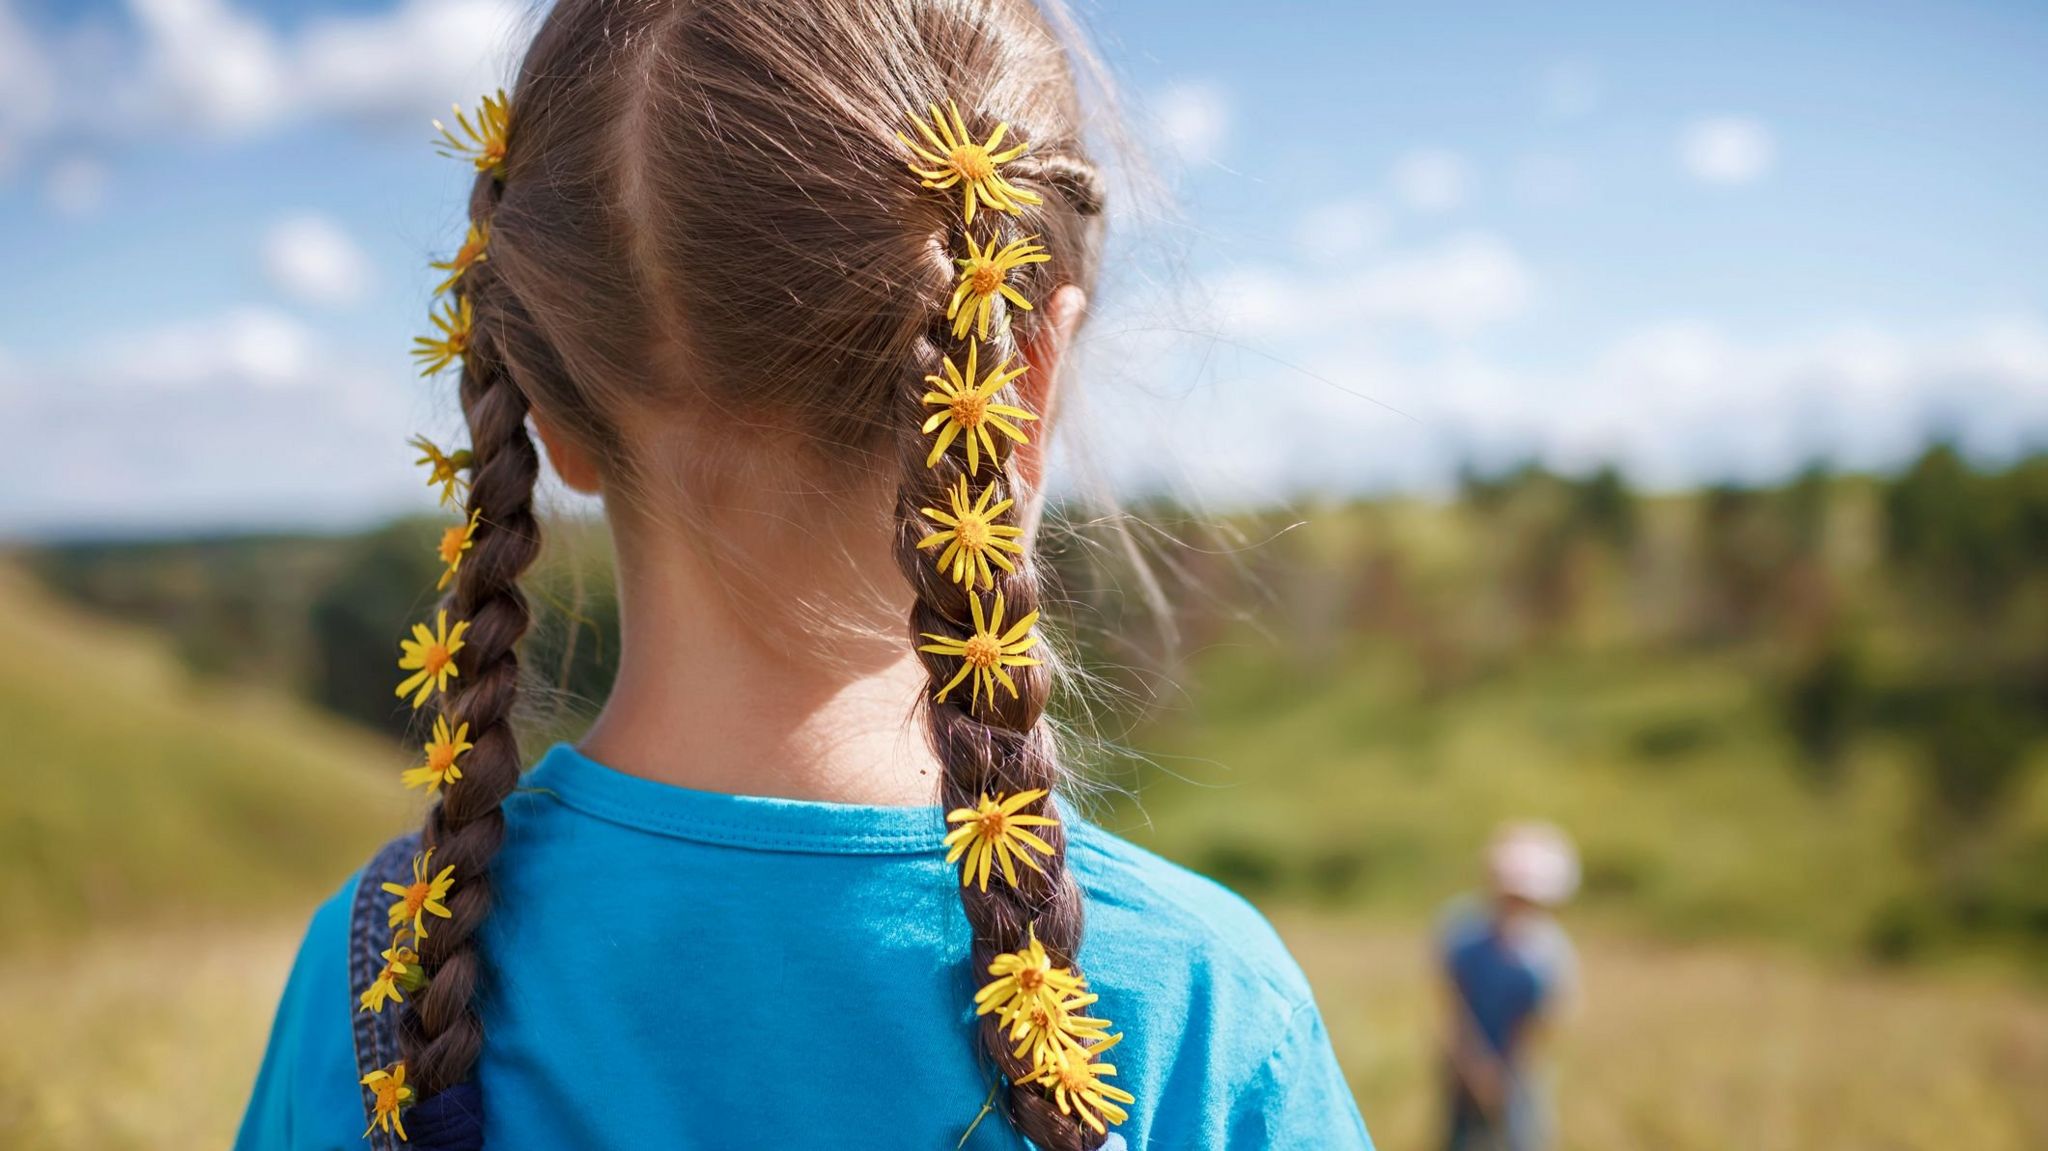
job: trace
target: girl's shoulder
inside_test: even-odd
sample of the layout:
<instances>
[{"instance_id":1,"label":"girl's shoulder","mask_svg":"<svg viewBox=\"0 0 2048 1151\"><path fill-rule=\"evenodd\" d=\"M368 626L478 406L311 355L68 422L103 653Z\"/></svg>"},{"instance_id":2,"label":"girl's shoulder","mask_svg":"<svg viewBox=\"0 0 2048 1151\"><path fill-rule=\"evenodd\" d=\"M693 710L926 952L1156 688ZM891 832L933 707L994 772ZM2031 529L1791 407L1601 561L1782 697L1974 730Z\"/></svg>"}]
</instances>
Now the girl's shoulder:
<instances>
[{"instance_id":1,"label":"girl's shoulder","mask_svg":"<svg viewBox=\"0 0 2048 1151\"><path fill-rule=\"evenodd\" d=\"M1259 984L1292 1004L1309 999L1309 982L1266 917L1233 890L1095 825L1074 819L1066 857L1086 900L1091 932L1127 930L1154 944L1172 944L1187 954Z\"/></svg>"},{"instance_id":2,"label":"girl's shoulder","mask_svg":"<svg viewBox=\"0 0 2048 1151\"><path fill-rule=\"evenodd\" d=\"M1090 823L1073 820L1068 849L1069 865L1084 893L1087 919L1084 965L1096 981L1098 972L1124 978L1126 971L1105 972L1105 966L1125 967L1135 983L1163 990L1183 989L1198 1007L1204 1001L1228 1007L1239 1024L1265 1022L1278 1034L1314 1003L1307 979L1275 929L1249 902L1218 883Z\"/></svg>"}]
</instances>

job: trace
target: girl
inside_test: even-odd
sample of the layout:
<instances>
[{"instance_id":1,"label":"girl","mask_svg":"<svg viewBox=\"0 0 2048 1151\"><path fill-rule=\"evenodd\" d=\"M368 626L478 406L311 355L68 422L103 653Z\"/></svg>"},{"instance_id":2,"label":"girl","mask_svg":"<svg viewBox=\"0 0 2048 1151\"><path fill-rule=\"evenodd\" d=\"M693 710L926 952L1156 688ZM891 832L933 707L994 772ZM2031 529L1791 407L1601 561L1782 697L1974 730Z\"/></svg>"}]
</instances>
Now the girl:
<instances>
[{"instance_id":1,"label":"girl","mask_svg":"<svg viewBox=\"0 0 2048 1151\"><path fill-rule=\"evenodd\" d=\"M405 776L437 798L422 832L392 844L315 916L290 980L238 1145L246 1150L353 1147L632 1148L1367 1148L1367 1139L1302 976L1260 916L1226 892L1084 823L1054 798L1063 774L1043 713L1053 679L1039 627L1035 533L1063 360L1097 271L1104 206L1061 41L1029 0L559 0L527 53L514 94L445 130L447 146L477 165L470 237L449 262L438 336L420 341L426 368L459 367L470 445L454 453L420 442L445 494L467 500L443 547L452 595L403 645L401 696L438 713L423 764ZM541 464L529 423L566 486L602 496L616 549L623 637L616 687L582 745L553 747L525 777L511 719L529 608L518 582L539 548L532 494Z\"/></svg>"}]
</instances>

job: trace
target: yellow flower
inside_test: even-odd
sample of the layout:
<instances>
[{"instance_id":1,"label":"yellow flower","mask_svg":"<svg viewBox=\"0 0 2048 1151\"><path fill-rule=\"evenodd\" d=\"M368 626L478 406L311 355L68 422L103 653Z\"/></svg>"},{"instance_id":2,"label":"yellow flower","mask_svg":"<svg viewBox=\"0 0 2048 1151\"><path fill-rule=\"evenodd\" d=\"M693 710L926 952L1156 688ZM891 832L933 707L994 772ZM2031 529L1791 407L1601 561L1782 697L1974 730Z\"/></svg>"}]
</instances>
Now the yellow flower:
<instances>
[{"instance_id":1,"label":"yellow flower","mask_svg":"<svg viewBox=\"0 0 2048 1151\"><path fill-rule=\"evenodd\" d=\"M1017 883L1013 857L1035 870L1043 870L1025 848L1050 856L1055 849L1027 827L1057 825L1058 820L1044 816L1020 814L1020 810L1049 794L1043 789L1031 789L997 801L983 793L977 806L959 808L946 815L947 822L963 825L948 832L944 842L952 849L947 857L948 864L964 858L960 879L964 887L976 876L980 890L986 891L992 863L999 863L1004 877L1014 887Z\"/></svg>"},{"instance_id":2,"label":"yellow flower","mask_svg":"<svg viewBox=\"0 0 2048 1151\"><path fill-rule=\"evenodd\" d=\"M914 155L909 169L921 178L922 186L939 190L961 185L965 190L964 220L971 224L978 199L995 210L1017 212L1021 206L1042 204L1041 196L1006 182L997 167L1023 155L1027 146L1021 144L1005 151L996 151L1010 126L1000 122L986 142L974 143L955 104L950 102L951 122L934 106L929 107L930 123L911 112L912 122L927 147L898 132L898 138Z\"/></svg>"},{"instance_id":3,"label":"yellow flower","mask_svg":"<svg viewBox=\"0 0 2048 1151\"><path fill-rule=\"evenodd\" d=\"M472 467L473 457L469 449L459 449L452 453L445 452L424 436L414 436L407 443L423 453L415 464L429 467L430 474L426 484L430 487L437 486L441 488L440 502L443 506L452 507L457 505L468 486L460 473Z\"/></svg>"},{"instance_id":4,"label":"yellow flower","mask_svg":"<svg viewBox=\"0 0 2048 1151\"><path fill-rule=\"evenodd\" d=\"M438 555L446 567L437 585L437 590L442 590L457 573L464 554L474 546L473 538L479 522L480 511L473 511L466 523L445 528L438 546Z\"/></svg>"},{"instance_id":5,"label":"yellow flower","mask_svg":"<svg viewBox=\"0 0 2048 1151\"><path fill-rule=\"evenodd\" d=\"M464 242L453 257L446 261L431 262L430 267L448 272L448 276L434 289L437 293L444 292L460 280L464 273L476 264L489 260L488 248L490 232L488 220L470 223Z\"/></svg>"},{"instance_id":6,"label":"yellow flower","mask_svg":"<svg viewBox=\"0 0 2048 1151\"><path fill-rule=\"evenodd\" d=\"M508 98L501 88L493 96L484 96L476 112L474 123L458 104L453 107L460 136L436 119L432 124L441 133L442 141L435 146L442 155L470 159L478 172L488 171L503 180L509 124Z\"/></svg>"},{"instance_id":7,"label":"yellow flower","mask_svg":"<svg viewBox=\"0 0 2048 1151\"><path fill-rule=\"evenodd\" d=\"M1069 968L1055 967L1041 943L1035 939L1035 929L1025 949L996 956L987 971L996 978L981 988L975 996L977 1016L997 1012L1005 1019L1041 1004L1054 1005L1086 990L1086 980Z\"/></svg>"},{"instance_id":8,"label":"yellow flower","mask_svg":"<svg viewBox=\"0 0 2048 1151\"><path fill-rule=\"evenodd\" d=\"M382 1127L388 1132L395 1132L400 1140L407 1140L401 1119L402 1108L410 1105L413 1095L412 1089L405 1085L406 1065L402 1060L387 1069L374 1070L361 1078L360 1083L373 1091L375 1102L372 1120L363 1137L367 1138L372 1130Z\"/></svg>"},{"instance_id":9,"label":"yellow flower","mask_svg":"<svg viewBox=\"0 0 2048 1151\"><path fill-rule=\"evenodd\" d=\"M1040 999L1000 1017L1010 1028L1009 1037L1016 1042L1012 1055L1027 1060L1035 1071L1044 1070L1064 1054L1087 1051L1089 1042L1110 1042L1109 1020L1079 1015L1080 1010L1096 1002L1099 997L1091 993L1064 999Z\"/></svg>"},{"instance_id":10,"label":"yellow flower","mask_svg":"<svg viewBox=\"0 0 2048 1151\"><path fill-rule=\"evenodd\" d=\"M978 377L978 344L970 344L966 372L964 377L950 356L944 359L944 375L927 375L924 380L935 389L924 394L923 403L942 409L928 418L922 427L923 433L939 432L927 460L927 467L934 467L957 436L965 440L970 474L978 474L981 453L985 451L993 464L997 462L997 446L989 431L992 427L1020 445L1029 442L1028 437L1009 420L1035 421L1037 416L1020 407L993 402L994 395L1013 380L1023 375L1028 366L1010 369L1006 359L985 377Z\"/></svg>"},{"instance_id":11,"label":"yellow flower","mask_svg":"<svg viewBox=\"0 0 2048 1151\"><path fill-rule=\"evenodd\" d=\"M918 647L921 652L955 656L962 660L961 670L938 691L934 699L942 703L953 688L972 675L971 705L977 705L984 694L993 702L998 682L1014 697L1018 695L1016 685L1004 668L1039 665L1039 659L1022 654L1036 645L1039 638L1030 631L1040 615L1035 609L1015 622L1007 632L1003 631L1004 595L998 591L992 611L985 617L980 596L969 593L975 633L964 639L924 632L922 637L933 642Z\"/></svg>"},{"instance_id":12,"label":"yellow flower","mask_svg":"<svg viewBox=\"0 0 2048 1151\"><path fill-rule=\"evenodd\" d=\"M452 889L453 865L445 867L429 881L428 874L434 849L430 848L413 860L413 882L409 885L384 882L381 890L399 897L388 909L389 925L393 927L407 926L416 938L426 938L424 918L428 913L443 918L451 918L451 913L443 901Z\"/></svg>"},{"instance_id":13,"label":"yellow flower","mask_svg":"<svg viewBox=\"0 0 2048 1151\"><path fill-rule=\"evenodd\" d=\"M457 301L445 304L441 311L433 313L430 318L441 336L415 336L412 356L421 366L421 376L431 376L466 356L473 318L472 305L466 296Z\"/></svg>"},{"instance_id":14,"label":"yellow flower","mask_svg":"<svg viewBox=\"0 0 2048 1151\"><path fill-rule=\"evenodd\" d=\"M990 506L995 486L985 487L978 498L970 503L966 476L961 476L949 494L951 514L927 506L921 512L944 527L921 540L917 546L921 549L944 547L937 561L940 570L971 590L978 580L984 589L993 586L992 563L1010 573L1017 569L1003 553L1022 554L1022 546L1014 541L1023 534L1021 528L994 522L1015 503L1008 497Z\"/></svg>"},{"instance_id":15,"label":"yellow flower","mask_svg":"<svg viewBox=\"0 0 2048 1151\"><path fill-rule=\"evenodd\" d=\"M988 337L990 320L1001 300L1022 310L1032 310L1032 304L1006 281L1009 272L1024 265L1048 262L1052 258L1043 248L1032 242L1036 237L1013 241L997 250L995 237L991 237L985 248L978 248L972 234L966 237L969 257L957 260L960 277L946 315L954 321L953 336L964 340L970 327L975 327L981 340Z\"/></svg>"},{"instance_id":16,"label":"yellow flower","mask_svg":"<svg viewBox=\"0 0 2048 1151\"><path fill-rule=\"evenodd\" d=\"M1119 1035L1091 1049L1063 1052L1024 1080L1047 1087L1062 1112L1078 1118L1099 1133L1106 1133L1105 1121L1120 1125L1129 1115L1119 1104L1135 1103L1135 1096L1102 1080L1117 1073L1115 1065L1099 1061L1099 1056L1122 1039Z\"/></svg>"},{"instance_id":17,"label":"yellow flower","mask_svg":"<svg viewBox=\"0 0 2048 1151\"><path fill-rule=\"evenodd\" d=\"M442 609L437 612L435 628L431 633L424 623L413 625L413 639L402 639L399 669L415 672L397 687L395 694L401 698L416 691L411 705L417 710L435 691L446 692L448 679L459 674L453 656L465 646L463 637L469 625L467 620L458 622L451 632L447 626L447 611Z\"/></svg>"},{"instance_id":18,"label":"yellow flower","mask_svg":"<svg viewBox=\"0 0 2048 1151\"><path fill-rule=\"evenodd\" d=\"M406 770L402 775L402 781L406 788L423 787L429 795L436 794L439 788L460 779L462 775L458 762L460 755L475 746L466 740L468 724L463 722L451 733L445 717L436 716L432 740L424 745L425 765Z\"/></svg>"},{"instance_id":19,"label":"yellow flower","mask_svg":"<svg viewBox=\"0 0 2048 1151\"><path fill-rule=\"evenodd\" d=\"M361 1010L375 1014L380 1013L385 1002L403 1002L403 991L416 990L425 984L424 971L419 967L416 953L402 941L410 937L407 932L401 930L392 947L381 953L386 964L360 998Z\"/></svg>"}]
</instances>

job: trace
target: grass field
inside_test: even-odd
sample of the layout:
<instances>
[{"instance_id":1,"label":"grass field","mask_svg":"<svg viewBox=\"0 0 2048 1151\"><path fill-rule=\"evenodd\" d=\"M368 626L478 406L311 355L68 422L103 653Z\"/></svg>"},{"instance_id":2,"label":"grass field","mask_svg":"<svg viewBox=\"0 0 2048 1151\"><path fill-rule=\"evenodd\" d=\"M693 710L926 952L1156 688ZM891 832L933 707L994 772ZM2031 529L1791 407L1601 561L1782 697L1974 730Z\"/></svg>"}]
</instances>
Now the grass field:
<instances>
[{"instance_id":1,"label":"grass field","mask_svg":"<svg viewBox=\"0 0 2048 1151\"><path fill-rule=\"evenodd\" d=\"M1408 706L1371 663L1324 663L1289 681L1230 664L1223 654L1213 703L1157 731L1164 773L1147 790L1148 827L1128 806L1110 814L1168 851L1224 872L1267 904L1312 978L1362 1110L1389 1151L1426 1147L1435 1119L1422 922L1433 902L1468 879L1471 850L1497 815L1552 814L1586 839L1594 891L1578 929L1588 995L1559 1044L1565 1145L1582 1149L2016 1149L2048 1146L2048 996L2037 982L1985 965L1885 973L1857 963L1851 946L1869 904L1902 882L1896 863L1911 797L1880 747L1864 749L1843 794L1815 798L1793 784L1737 668L1709 664L1661 671L1592 665L1544 682L1505 680L1445 706ZM238 1118L294 946L311 905L410 813L392 778L404 750L261 691L195 683L156 639L63 609L0 568L0 1037L0 1148L223 1147Z\"/></svg>"},{"instance_id":2,"label":"grass field","mask_svg":"<svg viewBox=\"0 0 2048 1151\"><path fill-rule=\"evenodd\" d=\"M1563 654L1536 670L1510 670L1436 698L1401 663L1360 649L1294 662L1274 658L1271 640L1249 639L1205 654L1200 701L1165 717L1140 736L1150 763L1134 772L1144 805L1111 804L1103 817L1110 825L1257 898L1418 920L1475 879L1478 850L1501 819L1553 819L1578 838L1587 882L1576 916L1667 939L1767 938L1837 957L1863 954L1888 906L1926 896L1927 858L1918 811L1923 798L1903 747L1876 737L1854 745L1834 784L1812 786L1773 711L1776 701L1751 664L1730 653L1650 660L1626 654ZM1986 853L2048 842L2048 744L1995 823L1974 833L1973 848ZM2024 969L2024 946L1994 961ZM1961 951L1944 959L1978 964L1983 958Z\"/></svg>"},{"instance_id":3,"label":"grass field","mask_svg":"<svg viewBox=\"0 0 2048 1151\"><path fill-rule=\"evenodd\" d=\"M2048 1142L2048 1001L2007 988L1932 976L1899 977L1830 970L1805 959L1719 946L1670 947L1596 934L1582 946L1589 996L1559 1043L1565 1146L1583 1151L1796 1151L2029 1151ZM0 961L0 1012L13 1036L38 1036L34 1046L0 1042L0 1141L15 1150L221 1147L230 1139L300 927L294 919L215 932L153 931L105 936L59 957ZM1283 913L1277 921L1317 987L1341 1059L1378 1143L1388 1151L1427 1147L1435 1127L1422 943L1414 934L1356 920ZM167 952L187 957L174 966L156 960Z\"/></svg>"}]
</instances>

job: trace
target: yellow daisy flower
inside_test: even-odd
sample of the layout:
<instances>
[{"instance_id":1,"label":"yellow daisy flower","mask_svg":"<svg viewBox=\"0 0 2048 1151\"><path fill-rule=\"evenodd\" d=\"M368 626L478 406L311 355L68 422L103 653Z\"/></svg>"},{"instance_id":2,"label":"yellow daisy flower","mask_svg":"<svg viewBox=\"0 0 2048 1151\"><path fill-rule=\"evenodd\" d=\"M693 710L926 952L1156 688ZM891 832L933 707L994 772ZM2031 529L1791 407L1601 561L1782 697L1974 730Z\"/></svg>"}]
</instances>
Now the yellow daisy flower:
<instances>
[{"instance_id":1,"label":"yellow daisy flower","mask_svg":"<svg viewBox=\"0 0 2048 1151\"><path fill-rule=\"evenodd\" d=\"M417 954L402 941L411 937L406 931L400 931L391 948L381 952L386 964L360 998L361 1010L375 1014L380 1013L386 1002L403 1002L403 992L416 990L425 985L424 970L419 966Z\"/></svg>"},{"instance_id":2,"label":"yellow daisy flower","mask_svg":"<svg viewBox=\"0 0 2048 1151\"><path fill-rule=\"evenodd\" d=\"M430 796L436 794L443 785L450 786L463 776L457 761L461 754L475 746L466 740L468 724L463 722L451 733L445 717L436 716L432 740L424 745L425 764L402 772L402 782L406 788L423 787Z\"/></svg>"},{"instance_id":3,"label":"yellow daisy flower","mask_svg":"<svg viewBox=\"0 0 2048 1151\"><path fill-rule=\"evenodd\" d=\"M1122 1039L1120 1034L1091 1049L1065 1052L1024 1081L1046 1086L1063 1113L1075 1116L1099 1133L1107 1133L1106 1123L1121 1124L1129 1115L1119 1104L1135 1103L1135 1096L1102 1080L1117 1073L1115 1065L1100 1061L1100 1055Z\"/></svg>"},{"instance_id":4,"label":"yellow daisy flower","mask_svg":"<svg viewBox=\"0 0 2048 1151\"><path fill-rule=\"evenodd\" d=\"M924 394L923 403L941 408L922 425L923 434L939 433L927 460L927 467L934 467L957 436L965 440L970 474L977 474L981 455L985 451L993 464L998 458L996 443L989 431L993 428L1020 445L1030 442L1027 436L1009 420L1036 421L1037 416L1021 407L993 402L996 393L1026 372L1028 365L1010 369L1006 359L983 378L978 375L978 342L969 346L967 368L964 376L949 355L944 361L944 375L927 375L924 380L935 389Z\"/></svg>"},{"instance_id":5,"label":"yellow daisy flower","mask_svg":"<svg viewBox=\"0 0 2048 1151\"><path fill-rule=\"evenodd\" d=\"M466 523L445 528L437 549L439 557L446 567L437 584L437 590L443 590L456 575L464 554L474 546L473 538L480 519L480 511L473 511Z\"/></svg>"},{"instance_id":6,"label":"yellow daisy flower","mask_svg":"<svg viewBox=\"0 0 2048 1151\"><path fill-rule=\"evenodd\" d=\"M473 457L469 449L459 449L452 453L445 452L425 436L414 436L407 443L423 453L415 464L429 467L430 474L426 484L430 487L439 486L441 490L440 503L447 507L457 506L469 486L460 473L472 467Z\"/></svg>"},{"instance_id":7,"label":"yellow daisy flower","mask_svg":"<svg viewBox=\"0 0 2048 1151\"><path fill-rule=\"evenodd\" d=\"M401 1122L402 1109L410 1105L414 1092L405 1083L407 1065L401 1060L387 1069L374 1070L361 1078L360 1083L373 1091L375 1103L372 1120L362 1136L366 1139L372 1131L382 1127L388 1132L395 1132L400 1141L408 1139Z\"/></svg>"},{"instance_id":8,"label":"yellow daisy flower","mask_svg":"<svg viewBox=\"0 0 2048 1151\"><path fill-rule=\"evenodd\" d=\"M397 687L395 694L401 698L416 691L412 705L417 710L435 691L446 692L448 679L459 674L453 656L465 646L463 637L469 625L467 620L458 622L451 632L447 627L447 611L442 609L437 612L435 629L431 633L424 623L414 625L412 639L401 639L400 669L415 672Z\"/></svg>"},{"instance_id":9,"label":"yellow daisy flower","mask_svg":"<svg viewBox=\"0 0 2048 1151\"><path fill-rule=\"evenodd\" d=\"M1003 553L1022 554L1023 548L1016 540L1023 534L1022 528L994 522L1015 503L1010 497L990 505L995 489L993 485L984 488L979 497L970 503L966 476L961 476L949 494L951 514L928 506L919 510L944 527L919 541L919 549L943 548L936 564L955 581L972 590L977 581L985 589L994 585L991 563L1010 573L1017 568Z\"/></svg>"},{"instance_id":10,"label":"yellow daisy flower","mask_svg":"<svg viewBox=\"0 0 2048 1151\"><path fill-rule=\"evenodd\" d=\"M430 317L440 336L415 336L412 356L421 366L420 376L432 376L466 355L473 319L473 310L469 299L464 297L457 301L447 303Z\"/></svg>"},{"instance_id":11,"label":"yellow daisy flower","mask_svg":"<svg viewBox=\"0 0 2048 1151\"><path fill-rule=\"evenodd\" d=\"M997 315L998 304L1003 301L1022 310L1032 310L1032 304L1007 282L1008 272L1025 265L1049 262L1051 256L1034 242L1035 236L1012 242L997 250L995 237L991 237L986 247L978 248L972 234L966 237L969 257L956 260L960 277L946 315L954 321L953 336L963 340L972 326L980 338L987 339L992 316Z\"/></svg>"},{"instance_id":12,"label":"yellow daisy flower","mask_svg":"<svg viewBox=\"0 0 2048 1151\"><path fill-rule=\"evenodd\" d=\"M1027 1059L1034 1071L1042 1070L1066 1053L1087 1051L1089 1042L1110 1042L1110 1021L1079 1014L1081 1010L1097 1001L1099 996L1092 993L1059 1000L1038 999L1001 1017L1010 1029L1010 1038L1017 1043L1012 1054L1020 1059Z\"/></svg>"},{"instance_id":13,"label":"yellow daisy flower","mask_svg":"<svg viewBox=\"0 0 2048 1151\"><path fill-rule=\"evenodd\" d=\"M1086 980L1068 968L1055 966L1033 932L1026 947L1017 951L998 955L989 966L988 973L996 977L978 991L975 997L977 1016L995 1012L1006 1018L1042 1003L1051 1005L1086 991Z\"/></svg>"},{"instance_id":14,"label":"yellow daisy flower","mask_svg":"<svg viewBox=\"0 0 2048 1151\"><path fill-rule=\"evenodd\" d=\"M1058 820L1045 816L1020 814L1022 809L1049 794L1043 789L1031 789L995 801L984 793L976 806L959 808L946 815L947 822L963 825L950 831L943 842L952 849L946 858L949 864L964 858L960 879L964 887L975 877L981 891L986 891L992 863L999 863L1003 876L1014 887L1017 881L1013 858L1042 873L1042 868L1025 848L1050 856L1055 849L1027 827L1057 825Z\"/></svg>"},{"instance_id":15,"label":"yellow daisy flower","mask_svg":"<svg viewBox=\"0 0 2048 1151\"><path fill-rule=\"evenodd\" d=\"M921 178L922 186L939 190L961 185L965 190L964 220L971 224L978 200L997 211L1017 212L1021 206L1042 204L1042 196L1004 181L997 167L1024 154L1028 146L1020 144L1006 151L996 151L1010 126L1000 122L986 142L974 143L955 104L949 102L951 121L934 106L929 107L930 123L911 112L912 122L924 143L920 144L899 131L898 138L914 154L909 169Z\"/></svg>"},{"instance_id":16,"label":"yellow daisy flower","mask_svg":"<svg viewBox=\"0 0 2048 1151\"><path fill-rule=\"evenodd\" d=\"M1041 660L1022 654L1036 645L1039 639L1031 630L1040 615L1035 610L1018 619L1007 631L1003 631L1004 598L999 590L992 611L985 616L980 595L968 594L975 632L965 639L925 632L921 637L934 642L918 647L921 652L955 656L962 660L961 670L936 693L935 700L943 703L950 691L972 675L971 705L977 706L984 694L993 702L998 682L1015 698L1018 692L1014 681L1004 668L1039 665Z\"/></svg>"},{"instance_id":17,"label":"yellow daisy flower","mask_svg":"<svg viewBox=\"0 0 2048 1151\"><path fill-rule=\"evenodd\" d=\"M409 886L386 882L381 885L384 892L400 897L388 908L389 925L393 927L407 926L416 938L424 939L427 935L423 919L428 914L450 919L451 913L443 901L453 888L452 865L445 867L430 880L428 874L434 849L430 848L413 860L413 881Z\"/></svg>"},{"instance_id":18,"label":"yellow daisy flower","mask_svg":"<svg viewBox=\"0 0 2048 1151\"><path fill-rule=\"evenodd\" d=\"M460 129L461 136L437 120L432 123L441 134L442 141L435 146L442 155L470 159L478 172L488 171L503 180L509 124L508 98L502 88L493 95L483 97L472 121L459 105L453 106L456 127Z\"/></svg>"},{"instance_id":19,"label":"yellow daisy flower","mask_svg":"<svg viewBox=\"0 0 2048 1151\"><path fill-rule=\"evenodd\" d=\"M488 247L490 236L489 221L476 221L469 225L464 242L453 257L448 260L431 262L430 267L448 272L448 276L435 289L436 293L444 292L457 283L468 269L489 259Z\"/></svg>"}]
</instances>

